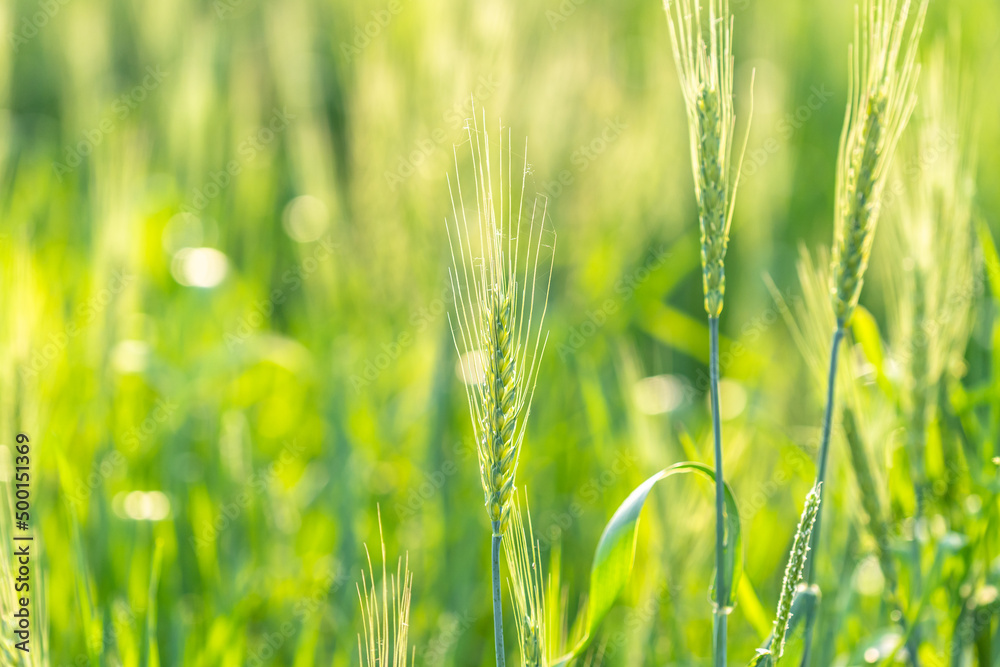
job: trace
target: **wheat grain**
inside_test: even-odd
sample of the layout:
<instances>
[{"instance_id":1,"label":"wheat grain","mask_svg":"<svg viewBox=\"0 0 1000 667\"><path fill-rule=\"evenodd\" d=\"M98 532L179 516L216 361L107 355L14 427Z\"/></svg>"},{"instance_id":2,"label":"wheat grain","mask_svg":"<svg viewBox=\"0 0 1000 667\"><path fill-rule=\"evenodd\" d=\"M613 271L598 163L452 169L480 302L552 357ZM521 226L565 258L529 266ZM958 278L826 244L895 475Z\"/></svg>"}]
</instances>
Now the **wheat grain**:
<instances>
[{"instance_id":1,"label":"wheat grain","mask_svg":"<svg viewBox=\"0 0 1000 667\"><path fill-rule=\"evenodd\" d=\"M783 653L786 635L791 617L792 602L798 587L801 582L809 548L810 538L820 506L820 486L818 485L807 494L803 511L795 535L784 577L774 627L771 651L776 665Z\"/></svg>"},{"instance_id":2,"label":"wheat grain","mask_svg":"<svg viewBox=\"0 0 1000 667\"><path fill-rule=\"evenodd\" d=\"M549 233L551 246L543 242L546 204L533 203L527 223L523 219L527 163L525 158L519 190L515 198L509 130L507 134L507 170L504 174L503 150L499 151L499 178L494 180L489 136L474 119L468 130L476 200L475 221L469 223L455 149L456 179L453 186L449 177L454 219L448 224L453 264L450 274L456 298L456 311L452 323L456 347L461 357L475 359L477 380L465 385L476 437L480 470L488 514L495 535L502 536L508 523L516 471L538 370L545 346L542 324L547 306L554 259L555 234ZM548 269L539 270L541 256L547 247L552 248Z\"/></svg>"},{"instance_id":3,"label":"wheat grain","mask_svg":"<svg viewBox=\"0 0 1000 667\"><path fill-rule=\"evenodd\" d=\"M499 561L501 541L509 522L518 461L538 371L545 346L542 331L554 263L555 237L553 233L547 279L543 268L543 290L539 283L539 262L542 252L546 204L533 203L528 223L523 224L525 186L528 171L526 146L518 194L515 198L510 131L507 135L507 170L504 174L502 125L500 130L499 179L494 180L489 135L484 129L481 135L475 119L467 126L475 191L476 210L472 226L468 221L456 148L455 153L456 180L453 187L449 178L454 223L448 226L452 261L450 273L456 304L454 320L449 316L455 345L461 359L472 359L474 380L465 384L476 438L479 467L487 511L492 526L491 569L496 666L505 666ZM522 248L522 233L527 237Z\"/></svg>"},{"instance_id":4,"label":"wheat grain","mask_svg":"<svg viewBox=\"0 0 1000 667\"><path fill-rule=\"evenodd\" d=\"M409 618L413 576L408 569L408 557L398 559L396 575L388 575L386 565L386 551L382 529L380 511L378 520L382 562L381 596L377 587L370 553L366 544L365 548L368 564L368 576L362 570L362 580L357 589L362 612L363 634L358 636L359 659L363 667L407 667ZM409 665L413 664L414 651L410 656Z\"/></svg>"},{"instance_id":5,"label":"wheat grain","mask_svg":"<svg viewBox=\"0 0 1000 667\"><path fill-rule=\"evenodd\" d=\"M932 53L928 75L923 78L923 117L918 119L914 141L902 142L901 153L908 156L904 176L913 177L899 182L900 204L898 214L890 217L893 252L882 253L890 290L891 356L904 369L903 406L907 413L914 479L919 501L927 478L923 463L927 423L930 419L936 386L943 378L960 378L965 372L963 357L971 333L976 292L976 262L969 259L974 250L972 217L976 152L967 105L968 91L963 85L957 49L939 41Z\"/></svg>"},{"instance_id":6,"label":"wheat grain","mask_svg":"<svg viewBox=\"0 0 1000 667\"><path fill-rule=\"evenodd\" d=\"M733 94L732 20L727 0L710 0L708 21L709 43L704 40L700 3L696 0L666 0L665 5L675 61L687 112L693 175L699 216L705 307L709 317L719 317L723 307L725 291L724 261L727 250L742 157L733 164L732 143L735 125Z\"/></svg>"},{"instance_id":7,"label":"wheat grain","mask_svg":"<svg viewBox=\"0 0 1000 667\"><path fill-rule=\"evenodd\" d=\"M743 155L733 164L732 147L735 124L733 93L732 17L727 0L710 0L708 14L709 41L705 42L700 3L696 0L664 0L674 58L686 108L693 175L699 218L704 304L709 319L710 337L710 389L715 462L716 540L716 619L713 643L714 664L718 667L726 665L727 616L731 609L724 565L726 546L724 519L722 444L719 387L719 317L723 308L725 292L725 259Z\"/></svg>"},{"instance_id":8,"label":"wheat grain","mask_svg":"<svg viewBox=\"0 0 1000 667\"><path fill-rule=\"evenodd\" d=\"M916 61L916 51L927 8L927 0L921 0L915 19L907 31L911 2L904 0L901 6L897 0L865 0L863 8L857 11L854 44L849 51L850 93L838 155L835 209L835 230L831 292L838 324L843 327L848 324L858 302L867 269L889 166L901 135L912 113L916 101L915 86L920 71Z\"/></svg>"}]
</instances>

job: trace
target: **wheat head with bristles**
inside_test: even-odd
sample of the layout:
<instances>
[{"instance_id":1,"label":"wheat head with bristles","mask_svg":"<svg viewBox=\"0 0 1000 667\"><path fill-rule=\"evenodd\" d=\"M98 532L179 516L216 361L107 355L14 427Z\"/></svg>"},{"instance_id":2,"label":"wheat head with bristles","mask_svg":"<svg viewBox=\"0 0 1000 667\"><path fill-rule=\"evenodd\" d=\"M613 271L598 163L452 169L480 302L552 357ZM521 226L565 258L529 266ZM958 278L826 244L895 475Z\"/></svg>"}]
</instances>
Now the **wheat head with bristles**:
<instances>
[{"instance_id":1,"label":"wheat head with bristles","mask_svg":"<svg viewBox=\"0 0 1000 667\"><path fill-rule=\"evenodd\" d=\"M802 579L811 535L819 510L821 498L819 484L807 494L801 518L795 534L791 551L785 572L775 620L771 650L774 665L782 657L787 632L791 618L792 603L797 589Z\"/></svg>"},{"instance_id":2,"label":"wheat head with bristles","mask_svg":"<svg viewBox=\"0 0 1000 667\"><path fill-rule=\"evenodd\" d=\"M732 154L735 116L733 101L733 72L732 37L733 21L727 0L709 0L708 24L709 42L705 42L699 0L665 0L665 6L675 62L687 112L694 182L699 215L705 307L709 317L718 317L722 312L725 289L724 264L743 155L734 163Z\"/></svg>"},{"instance_id":3,"label":"wheat head with bristles","mask_svg":"<svg viewBox=\"0 0 1000 667\"><path fill-rule=\"evenodd\" d=\"M934 46L921 81L921 103L914 120L915 130L899 149L907 157L905 169L897 170L901 206L888 222L893 236L892 253L884 253L890 286L895 288L888 317L894 331L891 351L895 360L907 370L911 393L929 392L943 378L960 378L964 373L964 354L973 326L979 262L975 256L975 232L973 220L977 155L975 122L972 115L969 82L961 67L956 38L953 43L940 39Z\"/></svg>"},{"instance_id":4,"label":"wheat head with bristles","mask_svg":"<svg viewBox=\"0 0 1000 667\"><path fill-rule=\"evenodd\" d=\"M832 262L833 272L831 290L838 325L842 327L848 324L858 302L868 264L883 192L893 154L916 103L915 87L919 74L916 52L927 8L927 0L921 0L912 26L907 28L912 0L872 0L864 0L862 7L856 9L854 45L849 49L849 97L838 155L835 207L835 236Z\"/></svg>"},{"instance_id":5,"label":"wheat head with bristles","mask_svg":"<svg viewBox=\"0 0 1000 667\"><path fill-rule=\"evenodd\" d=\"M525 157L518 180L513 179L513 162L509 129L504 164L503 127L500 131L500 150L493 156L484 118L483 131L474 117L467 127L476 207L468 212L455 148L455 182L448 178L454 216L447 224L453 264L450 273L456 303L454 315L448 314L455 343L467 375L474 378L465 385L477 443L479 465L487 511L494 535L502 535L508 523L517 465L538 370L547 339L542 330L554 262L555 234L548 231L551 241L543 242L546 202L534 201L529 211L525 211L525 189L528 164ZM540 259L544 252L550 254L547 268Z\"/></svg>"},{"instance_id":6,"label":"wheat head with bristles","mask_svg":"<svg viewBox=\"0 0 1000 667\"><path fill-rule=\"evenodd\" d=\"M381 596L376 585L374 570L367 544L365 548L368 564L368 577L362 569L362 580L357 589L362 612L363 634L358 636L359 659L362 667L406 667L413 664L414 652L407 656L410 606L413 576L408 569L408 557L398 559L396 575L388 575L386 565L386 551L382 529L380 511L378 520L382 562Z\"/></svg>"}]
</instances>

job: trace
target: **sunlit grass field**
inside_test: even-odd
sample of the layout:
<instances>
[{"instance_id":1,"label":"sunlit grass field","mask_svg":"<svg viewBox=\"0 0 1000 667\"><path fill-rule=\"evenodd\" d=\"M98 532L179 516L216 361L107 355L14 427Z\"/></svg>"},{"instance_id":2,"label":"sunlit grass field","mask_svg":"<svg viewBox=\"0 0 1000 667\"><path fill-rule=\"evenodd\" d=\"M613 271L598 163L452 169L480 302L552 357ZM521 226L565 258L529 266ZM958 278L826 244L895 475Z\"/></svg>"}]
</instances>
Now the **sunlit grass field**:
<instances>
[{"instance_id":1,"label":"sunlit grass field","mask_svg":"<svg viewBox=\"0 0 1000 667\"><path fill-rule=\"evenodd\" d=\"M104 666L358 665L359 584L370 562L381 572L379 510L389 570L404 556L414 576L409 635L418 665L494 665L488 530L473 435L448 314L455 309L445 218L453 212L447 183L472 115L511 130L514 161L530 161L527 189L548 199L546 225L559 237L545 328L550 332L517 472L546 573L559 563L570 621L585 607L593 549L614 510L648 476L681 460L712 462L708 342L686 121L662 3L588 0L4 0L0 8L0 421L6 482L18 432L32 442L32 651L12 651L13 580L1 581L3 665ZM1000 266L994 245L1000 237L1000 6L993 0L932 1L918 56L928 66L940 51L962 121L936 144L917 140L935 91L925 85L892 172L858 318L844 345L843 401L862 414L859 436L888 516L906 616L919 629L921 665L1000 666L1000 356ZM738 133L742 137L754 73L753 118L732 230L720 363L726 477L738 501L744 540L744 575L729 622L730 664L747 664L769 633L802 500L813 485L825 389L826 310L837 154L847 95L847 46L853 37L853 3L734 0ZM601 626L588 658L592 665L709 665L711 656L715 510L709 483L675 480L655 490L643 515L631 582ZM885 580L840 417L836 420L817 579L823 595L814 641L813 666L901 663L899 625L884 600ZM947 270L926 246L932 273L971 267L971 289L960 296L970 317L931 388L927 424L913 432L910 363L914 341L934 340L951 320L921 332L907 298L907 278L926 257L903 257L912 212L906 184L955 152L973 164L972 244ZM926 510L918 522L912 473L915 438L926 448ZM519 664L513 617L508 616L508 663Z\"/></svg>"}]
</instances>

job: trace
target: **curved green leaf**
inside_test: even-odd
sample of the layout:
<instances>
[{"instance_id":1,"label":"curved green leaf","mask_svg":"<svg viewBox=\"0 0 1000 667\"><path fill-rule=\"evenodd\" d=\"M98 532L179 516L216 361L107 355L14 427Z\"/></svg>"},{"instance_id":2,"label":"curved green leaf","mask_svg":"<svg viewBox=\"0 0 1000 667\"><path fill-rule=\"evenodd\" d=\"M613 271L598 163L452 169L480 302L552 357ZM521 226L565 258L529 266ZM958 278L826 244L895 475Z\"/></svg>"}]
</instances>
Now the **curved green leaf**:
<instances>
[{"instance_id":1,"label":"curved green leaf","mask_svg":"<svg viewBox=\"0 0 1000 667\"><path fill-rule=\"evenodd\" d=\"M590 578L590 591L584 635L571 652L553 662L553 667L563 667L587 648L597 628L630 578L635 555L639 517L650 492L657 482L677 474L694 473L704 476L714 483L715 477L714 470L705 464L693 462L682 462L669 467L655 474L637 487L619 507L605 528L595 551ZM725 484L726 546L725 559L728 578L731 584L726 606L732 607L742 573L743 550L739 513L731 488ZM714 581L712 589L715 598Z\"/></svg>"},{"instance_id":2,"label":"curved green leaf","mask_svg":"<svg viewBox=\"0 0 1000 667\"><path fill-rule=\"evenodd\" d=\"M988 225L984 221L980 221L978 225L979 238L988 280L994 299L1000 302L1000 254L998 252Z\"/></svg>"}]
</instances>

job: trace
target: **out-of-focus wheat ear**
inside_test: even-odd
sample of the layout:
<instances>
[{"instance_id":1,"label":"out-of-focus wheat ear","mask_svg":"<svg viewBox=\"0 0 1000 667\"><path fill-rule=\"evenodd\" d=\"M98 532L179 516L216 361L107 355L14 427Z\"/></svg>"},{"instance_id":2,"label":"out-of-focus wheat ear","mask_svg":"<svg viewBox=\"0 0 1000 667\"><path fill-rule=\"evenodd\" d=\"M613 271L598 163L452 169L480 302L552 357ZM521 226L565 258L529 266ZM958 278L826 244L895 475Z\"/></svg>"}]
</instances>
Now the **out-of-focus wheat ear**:
<instances>
[{"instance_id":1,"label":"out-of-focus wheat ear","mask_svg":"<svg viewBox=\"0 0 1000 667\"><path fill-rule=\"evenodd\" d=\"M921 1L912 25L908 29L911 1L905 0L900 9L896 0L866 0L863 13L856 9L855 45L849 49L850 93L838 155L832 291L835 312L840 326L848 325L859 299L868 265L889 168L898 143L916 104L915 88L920 68L916 61L916 52L927 9L927 0Z\"/></svg>"}]
</instances>

